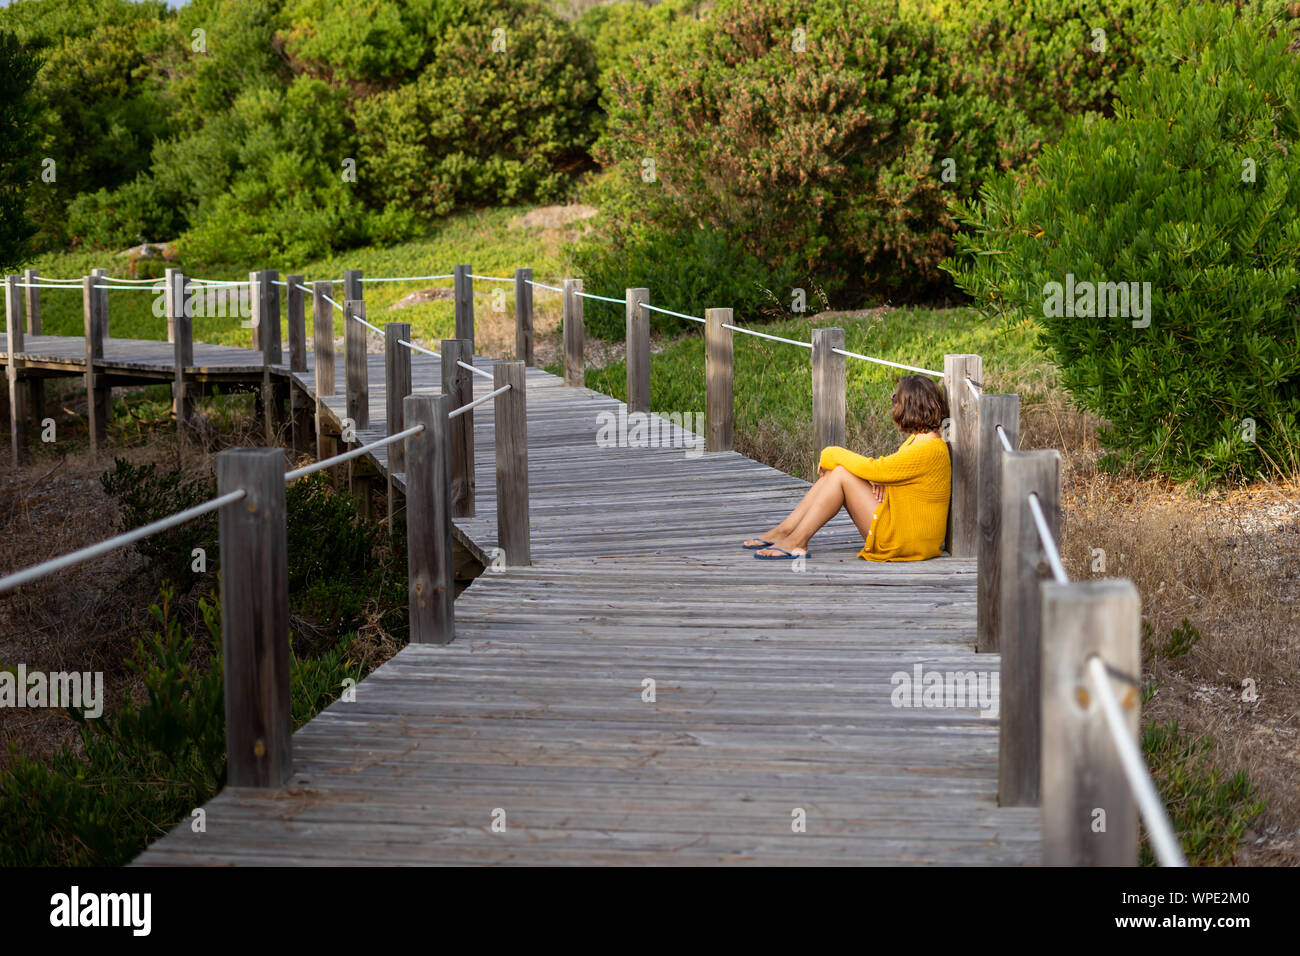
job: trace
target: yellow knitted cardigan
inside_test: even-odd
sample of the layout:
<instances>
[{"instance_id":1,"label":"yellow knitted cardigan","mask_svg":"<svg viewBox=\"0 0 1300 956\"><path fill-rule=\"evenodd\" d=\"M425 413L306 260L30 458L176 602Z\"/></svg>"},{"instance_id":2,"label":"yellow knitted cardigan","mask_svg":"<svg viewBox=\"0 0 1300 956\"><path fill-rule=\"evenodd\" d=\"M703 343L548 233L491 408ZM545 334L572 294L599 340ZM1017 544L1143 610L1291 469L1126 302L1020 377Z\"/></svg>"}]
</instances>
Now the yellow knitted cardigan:
<instances>
[{"instance_id":1,"label":"yellow knitted cardigan","mask_svg":"<svg viewBox=\"0 0 1300 956\"><path fill-rule=\"evenodd\" d=\"M829 471L840 465L861 479L885 486L885 499L876 509L859 558L876 561L908 561L928 559L939 556L945 535L951 488L951 462L946 442L936 438L919 440L914 433L906 439L896 453L878 458L865 457L838 446L829 446L821 452L820 467Z\"/></svg>"}]
</instances>

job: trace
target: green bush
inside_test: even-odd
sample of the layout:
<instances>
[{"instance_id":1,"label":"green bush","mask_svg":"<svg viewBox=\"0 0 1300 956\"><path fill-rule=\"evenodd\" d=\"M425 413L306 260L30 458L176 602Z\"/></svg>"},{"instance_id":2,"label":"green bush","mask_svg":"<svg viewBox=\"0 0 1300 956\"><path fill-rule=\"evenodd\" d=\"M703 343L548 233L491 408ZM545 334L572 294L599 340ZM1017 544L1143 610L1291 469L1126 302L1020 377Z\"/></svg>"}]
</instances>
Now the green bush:
<instances>
[{"instance_id":1,"label":"green bush","mask_svg":"<svg viewBox=\"0 0 1300 956\"><path fill-rule=\"evenodd\" d=\"M978 203L957 203L957 216L970 230L958 238L958 257L944 266L984 310L1016 318L1034 314L1043 327L1042 345L1053 355L1076 402L1108 421L1099 436L1112 451L1104 463L1159 468L1176 479L1221 480L1266 469L1295 473L1300 442L1300 358L1296 320L1300 297L1300 62L1288 48L1295 39L1294 24L1203 4L1169 16L1159 30L1160 59L1121 81L1115 119L1090 117L1072 122L1060 143L1043 150L1032 178L1008 174L987 184ZM1124 314L1118 288L1100 283L1129 283L1146 301ZM1095 283L1077 294L1080 317L1064 306L1070 283Z\"/></svg>"},{"instance_id":2,"label":"green bush","mask_svg":"<svg viewBox=\"0 0 1300 956\"><path fill-rule=\"evenodd\" d=\"M116 710L91 720L75 709L67 712L78 722L84 755L66 748L45 764L21 757L0 779L0 866L118 866L126 864L150 843L184 820L224 785L226 756L224 694L218 606L200 602L202 640L184 632L170 605L171 593L164 590L162 604L151 607L160 629L147 640L140 640L129 664L144 682L145 698L140 704L128 697ZM359 681L365 670L347 656L348 637L319 655L301 657L290 648L291 717L295 728L306 722L338 695L346 678Z\"/></svg>"},{"instance_id":3,"label":"green bush","mask_svg":"<svg viewBox=\"0 0 1300 956\"><path fill-rule=\"evenodd\" d=\"M423 217L438 217L465 205L513 204L528 200L557 201L567 194L572 173L586 165L597 93L594 61L589 45L575 37L569 27L546 9L516 0L484 0L459 6L446 29L430 35L420 71L410 81L355 101L354 116L358 141L358 186L370 209L408 209Z\"/></svg>"},{"instance_id":4,"label":"green bush","mask_svg":"<svg viewBox=\"0 0 1300 956\"><path fill-rule=\"evenodd\" d=\"M611 72L605 97L610 119L594 153L616 178L591 234L573 252L593 288L614 289L630 278L628 263L676 248L677 269L698 273L698 284L717 290L759 269L780 301L790 301L792 284L860 297L924 297L950 285L937 266L949 248L948 195L972 196L981 176L1021 143L1029 127L1022 116L996 107L960 66L962 57L952 35L924 16L900 15L890 0L721 0L706 21L685 20L630 53L628 70ZM721 302L716 295L689 305L748 305L744 300ZM803 30L805 51L795 50L796 30ZM663 271L659 262L642 269Z\"/></svg>"},{"instance_id":5,"label":"green bush","mask_svg":"<svg viewBox=\"0 0 1300 956\"><path fill-rule=\"evenodd\" d=\"M1244 773L1227 774L1213 765L1209 756L1213 741L1209 735L1197 738L1183 733L1176 722L1151 724L1143 733L1142 748L1189 864L1193 866L1232 865L1245 830L1266 808L1266 801L1256 797L1252 786ZM1141 865L1153 865L1155 861L1144 827L1140 849Z\"/></svg>"}]
</instances>

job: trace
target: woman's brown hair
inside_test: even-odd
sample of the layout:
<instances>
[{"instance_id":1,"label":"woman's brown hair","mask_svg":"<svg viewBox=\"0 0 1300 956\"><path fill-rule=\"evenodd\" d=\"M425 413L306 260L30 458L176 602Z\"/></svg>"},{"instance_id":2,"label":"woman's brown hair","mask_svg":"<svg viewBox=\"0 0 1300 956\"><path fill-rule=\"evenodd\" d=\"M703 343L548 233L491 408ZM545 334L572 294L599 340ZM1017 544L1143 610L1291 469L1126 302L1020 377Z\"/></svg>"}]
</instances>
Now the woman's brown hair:
<instances>
[{"instance_id":1,"label":"woman's brown hair","mask_svg":"<svg viewBox=\"0 0 1300 956\"><path fill-rule=\"evenodd\" d=\"M949 407L943 392L930 377L919 375L909 375L901 378L891 399L891 414L897 426L906 433L917 433L940 430L943 422L949 416Z\"/></svg>"}]
</instances>

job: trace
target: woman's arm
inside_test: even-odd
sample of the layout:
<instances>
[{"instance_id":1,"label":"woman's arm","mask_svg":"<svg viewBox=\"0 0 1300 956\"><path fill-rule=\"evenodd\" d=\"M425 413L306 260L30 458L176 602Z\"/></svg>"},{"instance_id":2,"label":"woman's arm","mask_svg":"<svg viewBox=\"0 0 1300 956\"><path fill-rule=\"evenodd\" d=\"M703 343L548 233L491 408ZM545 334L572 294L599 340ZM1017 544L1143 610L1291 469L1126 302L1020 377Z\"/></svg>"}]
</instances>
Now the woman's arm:
<instances>
[{"instance_id":1,"label":"woman's arm","mask_svg":"<svg viewBox=\"0 0 1300 956\"><path fill-rule=\"evenodd\" d=\"M819 467L827 472L841 465L856 476L873 483L882 484L902 482L918 477L933 468L933 460L923 446L913 443L890 455L876 458L859 455L839 446L829 446L822 451Z\"/></svg>"}]
</instances>

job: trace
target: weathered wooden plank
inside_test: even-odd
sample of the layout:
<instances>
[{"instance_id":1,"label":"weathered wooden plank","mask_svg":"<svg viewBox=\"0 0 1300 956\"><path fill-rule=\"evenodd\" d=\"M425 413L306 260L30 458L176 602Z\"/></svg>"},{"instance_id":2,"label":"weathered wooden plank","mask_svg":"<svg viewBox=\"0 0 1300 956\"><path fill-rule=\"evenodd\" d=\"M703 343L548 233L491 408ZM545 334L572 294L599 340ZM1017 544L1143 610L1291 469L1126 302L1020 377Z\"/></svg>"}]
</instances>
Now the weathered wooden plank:
<instances>
[{"instance_id":1,"label":"weathered wooden plank","mask_svg":"<svg viewBox=\"0 0 1300 956\"><path fill-rule=\"evenodd\" d=\"M582 279L565 279L562 283L563 292L562 309L563 369L564 384L578 388L585 386L585 335L582 290Z\"/></svg>"},{"instance_id":2,"label":"weathered wooden plank","mask_svg":"<svg viewBox=\"0 0 1300 956\"><path fill-rule=\"evenodd\" d=\"M409 395L404 398L404 428L422 424L425 430L406 439L407 485L407 519L410 639L412 644L447 643L454 638L454 580L451 539L448 397L444 396Z\"/></svg>"},{"instance_id":3,"label":"weathered wooden plank","mask_svg":"<svg viewBox=\"0 0 1300 956\"><path fill-rule=\"evenodd\" d=\"M516 326L515 358L531 368L534 363L534 326L532 268L516 268L515 275L515 304Z\"/></svg>"},{"instance_id":4,"label":"weathered wooden plank","mask_svg":"<svg viewBox=\"0 0 1300 956\"><path fill-rule=\"evenodd\" d=\"M845 357L832 350L845 348L845 331L841 328L812 329L812 382L814 435L818 450L831 446L844 447L846 440L846 376Z\"/></svg>"},{"instance_id":5,"label":"weathered wooden plank","mask_svg":"<svg viewBox=\"0 0 1300 956\"><path fill-rule=\"evenodd\" d=\"M453 517L471 517L475 515L476 490L476 476L474 438L474 408L450 419L448 449L450 465L451 513ZM463 339L446 339L441 341L441 387L449 402L449 410L460 409L474 400L474 375L460 365L472 363L472 343Z\"/></svg>"},{"instance_id":6,"label":"weathered wooden plank","mask_svg":"<svg viewBox=\"0 0 1300 956\"><path fill-rule=\"evenodd\" d=\"M724 327L733 323L733 309L715 308L705 311L706 326L705 331L706 346L705 365L706 389L706 449L711 452L731 451L734 446L733 338L732 330Z\"/></svg>"},{"instance_id":7,"label":"weathered wooden plank","mask_svg":"<svg viewBox=\"0 0 1300 956\"><path fill-rule=\"evenodd\" d=\"M951 422L948 439L951 460L952 488L948 520L947 549L954 558L976 556L979 531L978 516L979 496L978 492L979 444L978 404L967 383L968 378L978 386L982 381L982 358L973 354L947 354L944 359L945 382Z\"/></svg>"},{"instance_id":8,"label":"weathered wooden plank","mask_svg":"<svg viewBox=\"0 0 1300 956\"><path fill-rule=\"evenodd\" d=\"M977 650L987 653L998 652L1000 630L1002 503L1001 479L1003 446L997 430L1001 425L1014 450L1018 446L1019 396L1014 394L1002 395L981 394L977 413L978 477L978 573Z\"/></svg>"},{"instance_id":9,"label":"weathered wooden plank","mask_svg":"<svg viewBox=\"0 0 1300 956\"><path fill-rule=\"evenodd\" d=\"M649 302L649 290L645 288L626 289L626 346L627 408L629 412L650 412L650 347L649 343L650 321L649 310L643 307Z\"/></svg>"},{"instance_id":10,"label":"weathered wooden plank","mask_svg":"<svg viewBox=\"0 0 1300 956\"><path fill-rule=\"evenodd\" d=\"M493 389L510 388L496 397L494 411L497 488L497 539L506 567L531 565L531 541L527 411L525 368L522 362L501 362L493 366Z\"/></svg>"}]
</instances>

